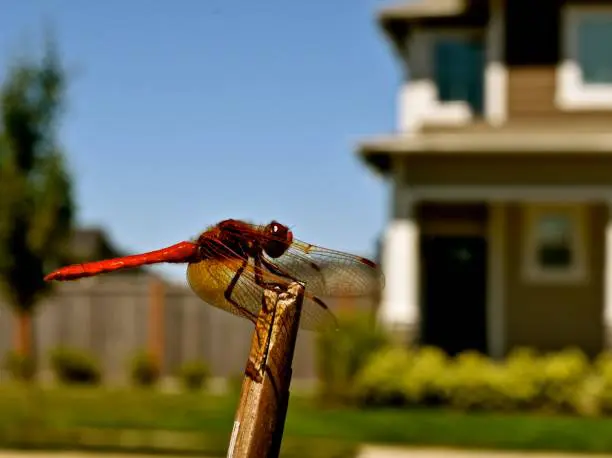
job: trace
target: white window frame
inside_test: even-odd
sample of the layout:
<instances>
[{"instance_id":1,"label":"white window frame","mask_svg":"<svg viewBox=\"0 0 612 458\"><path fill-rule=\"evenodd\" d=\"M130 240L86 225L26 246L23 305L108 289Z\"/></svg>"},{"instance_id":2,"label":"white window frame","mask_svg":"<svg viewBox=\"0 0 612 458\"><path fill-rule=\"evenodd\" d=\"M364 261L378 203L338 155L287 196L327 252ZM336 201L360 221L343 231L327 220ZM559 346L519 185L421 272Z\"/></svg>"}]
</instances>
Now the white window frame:
<instances>
[{"instance_id":1,"label":"white window frame","mask_svg":"<svg viewBox=\"0 0 612 458\"><path fill-rule=\"evenodd\" d=\"M557 70L556 102L559 107L565 110L607 110L612 109L612 84L585 84L582 78L582 71L578 62L578 26L583 19L594 14L599 15L609 15L612 19L612 5L576 5L572 4L562 7L562 51L561 62Z\"/></svg>"},{"instance_id":2,"label":"white window frame","mask_svg":"<svg viewBox=\"0 0 612 458\"><path fill-rule=\"evenodd\" d=\"M522 215L523 225L522 276L524 281L528 283L537 283L541 284L552 283L574 284L588 282L588 255L586 233L587 235L587 209L585 205L575 204L545 203L547 204L524 204ZM546 269L539 265L537 259L537 229L539 219L548 214L561 214L569 217L572 221L575 229L571 243L573 253L572 258L574 262L569 268L561 270Z\"/></svg>"}]
</instances>

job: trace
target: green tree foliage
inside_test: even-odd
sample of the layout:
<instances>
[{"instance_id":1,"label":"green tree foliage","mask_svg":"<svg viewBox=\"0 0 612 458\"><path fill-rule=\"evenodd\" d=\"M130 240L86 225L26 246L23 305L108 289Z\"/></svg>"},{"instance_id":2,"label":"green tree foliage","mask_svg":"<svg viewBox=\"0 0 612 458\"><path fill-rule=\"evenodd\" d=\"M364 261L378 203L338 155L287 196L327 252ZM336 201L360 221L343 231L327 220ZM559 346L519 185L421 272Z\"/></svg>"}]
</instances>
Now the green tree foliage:
<instances>
[{"instance_id":1,"label":"green tree foliage","mask_svg":"<svg viewBox=\"0 0 612 458\"><path fill-rule=\"evenodd\" d=\"M50 285L43 281L44 274L66 261L73 217L73 205L71 183L67 172L57 134L59 117L62 113L65 90L65 75L53 45L48 45L42 59L20 59L9 67L0 90L0 292L5 300L27 323L21 322L18 333L27 330L32 310L43 294L47 292ZM30 339L27 335L19 339ZM27 347L29 343L21 342Z\"/></svg>"}]
</instances>

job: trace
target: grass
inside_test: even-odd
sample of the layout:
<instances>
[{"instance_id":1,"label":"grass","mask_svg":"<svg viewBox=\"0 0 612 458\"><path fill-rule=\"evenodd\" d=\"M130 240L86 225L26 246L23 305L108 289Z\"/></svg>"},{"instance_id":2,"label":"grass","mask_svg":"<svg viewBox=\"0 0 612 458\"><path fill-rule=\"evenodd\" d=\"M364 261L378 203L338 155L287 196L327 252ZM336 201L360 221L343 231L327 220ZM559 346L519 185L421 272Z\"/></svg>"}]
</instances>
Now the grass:
<instances>
[{"instance_id":1,"label":"grass","mask_svg":"<svg viewBox=\"0 0 612 458\"><path fill-rule=\"evenodd\" d=\"M593 452L612 452L612 419L525 415L471 414L441 410L360 410L349 408L318 408L310 398L292 396L285 429L285 442L296 450L295 454L286 453L282 456L306 456L305 444L318 440L333 447L345 443L347 447L336 447L339 451L325 455L317 451L317 456L351 456L345 449L354 450L359 443L378 443L402 445L447 446L487 449L546 450ZM6 431L32 429L67 431L79 429L126 430L162 430L188 433L214 438L214 449L223 456L232 425L238 396L215 396L195 393L163 394L153 390L123 390L70 388L46 389L2 385L0 389L0 432L4 431L0 441L7 437Z\"/></svg>"}]
</instances>

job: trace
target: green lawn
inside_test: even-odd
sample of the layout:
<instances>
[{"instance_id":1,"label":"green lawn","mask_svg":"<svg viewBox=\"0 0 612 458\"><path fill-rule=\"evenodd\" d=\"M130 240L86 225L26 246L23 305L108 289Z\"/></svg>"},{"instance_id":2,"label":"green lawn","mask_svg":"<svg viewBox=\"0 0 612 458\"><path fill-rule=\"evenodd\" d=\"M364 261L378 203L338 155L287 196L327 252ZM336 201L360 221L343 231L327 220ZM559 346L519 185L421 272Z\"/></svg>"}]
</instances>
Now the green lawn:
<instances>
[{"instance_id":1,"label":"green lawn","mask_svg":"<svg viewBox=\"0 0 612 458\"><path fill-rule=\"evenodd\" d=\"M295 451L284 456L351 456L359 443L457 446L461 447L596 452L612 452L612 419L594 419L517 415L471 414L438 410L375 410L367 411L347 408L319 409L310 399L293 396L290 406L285 431L285 446ZM109 432L123 430L162 430L186 433L183 437L195 437L193 449L223 456L232 425L238 395L221 397L201 394L164 394L154 391L85 389L43 389L2 386L0 390L0 446L26 446L36 436L38 446L76 444L82 437L72 432L81 430ZM320 444L316 452L306 455L305 444ZM64 440L55 440L53 436L63 434ZM144 441L151 446L152 434Z\"/></svg>"}]
</instances>

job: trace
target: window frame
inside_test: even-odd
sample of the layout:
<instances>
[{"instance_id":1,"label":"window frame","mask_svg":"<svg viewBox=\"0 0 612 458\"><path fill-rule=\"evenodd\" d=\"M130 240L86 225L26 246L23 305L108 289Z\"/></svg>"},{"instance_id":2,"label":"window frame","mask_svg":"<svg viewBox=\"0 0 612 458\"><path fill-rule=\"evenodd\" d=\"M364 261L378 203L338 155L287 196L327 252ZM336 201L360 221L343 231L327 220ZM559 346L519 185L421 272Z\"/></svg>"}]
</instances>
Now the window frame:
<instances>
[{"instance_id":1,"label":"window frame","mask_svg":"<svg viewBox=\"0 0 612 458\"><path fill-rule=\"evenodd\" d=\"M545 204L527 204L523 209L523 225L522 276L524 281L528 283L551 284L576 284L588 282L588 252L586 236L588 232L587 215L587 208L581 204L563 204L547 203ZM537 242L538 238L537 230L540 219L551 214L563 214L571 219L574 231L571 237L572 263L567 269L549 269L540 265L537 258L538 250Z\"/></svg>"},{"instance_id":2,"label":"window frame","mask_svg":"<svg viewBox=\"0 0 612 458\"><path fill-rule=\"evenodd\" d=\"M557 85L556 92L557 104L564 110L607 110L612 109L612 84L588 84L583 81L581 68L578 62L578 29L581 21L594 14L609 16L612 21L612 5L575 5L571 4L563 6L561 17L562 26L561 30L562 34L561 41L562 60L557 71Z\"/></svg>"},{"instance_id":3,"label":"window frame","mask_svg":"<svg viewBox=\"0 0 612 458\"><path fill-rule=\"evenodd\" d=\"M482 117L486 116L487 85L485 76L487 67L487 29L480 27L423 27L415 26L409 44L409 62L411 84L415 81L426 81L428 85L428 103L422 121L427 124L457 125L466 124L473 121L476 115L467 101L456 101L444 102L440 100L438 88L434 76L434 49L438 40L463 40L471 38L477 38L482 40L485 52L485 58L483 68L483 110Z\"/></svg>"}]
</instances>

